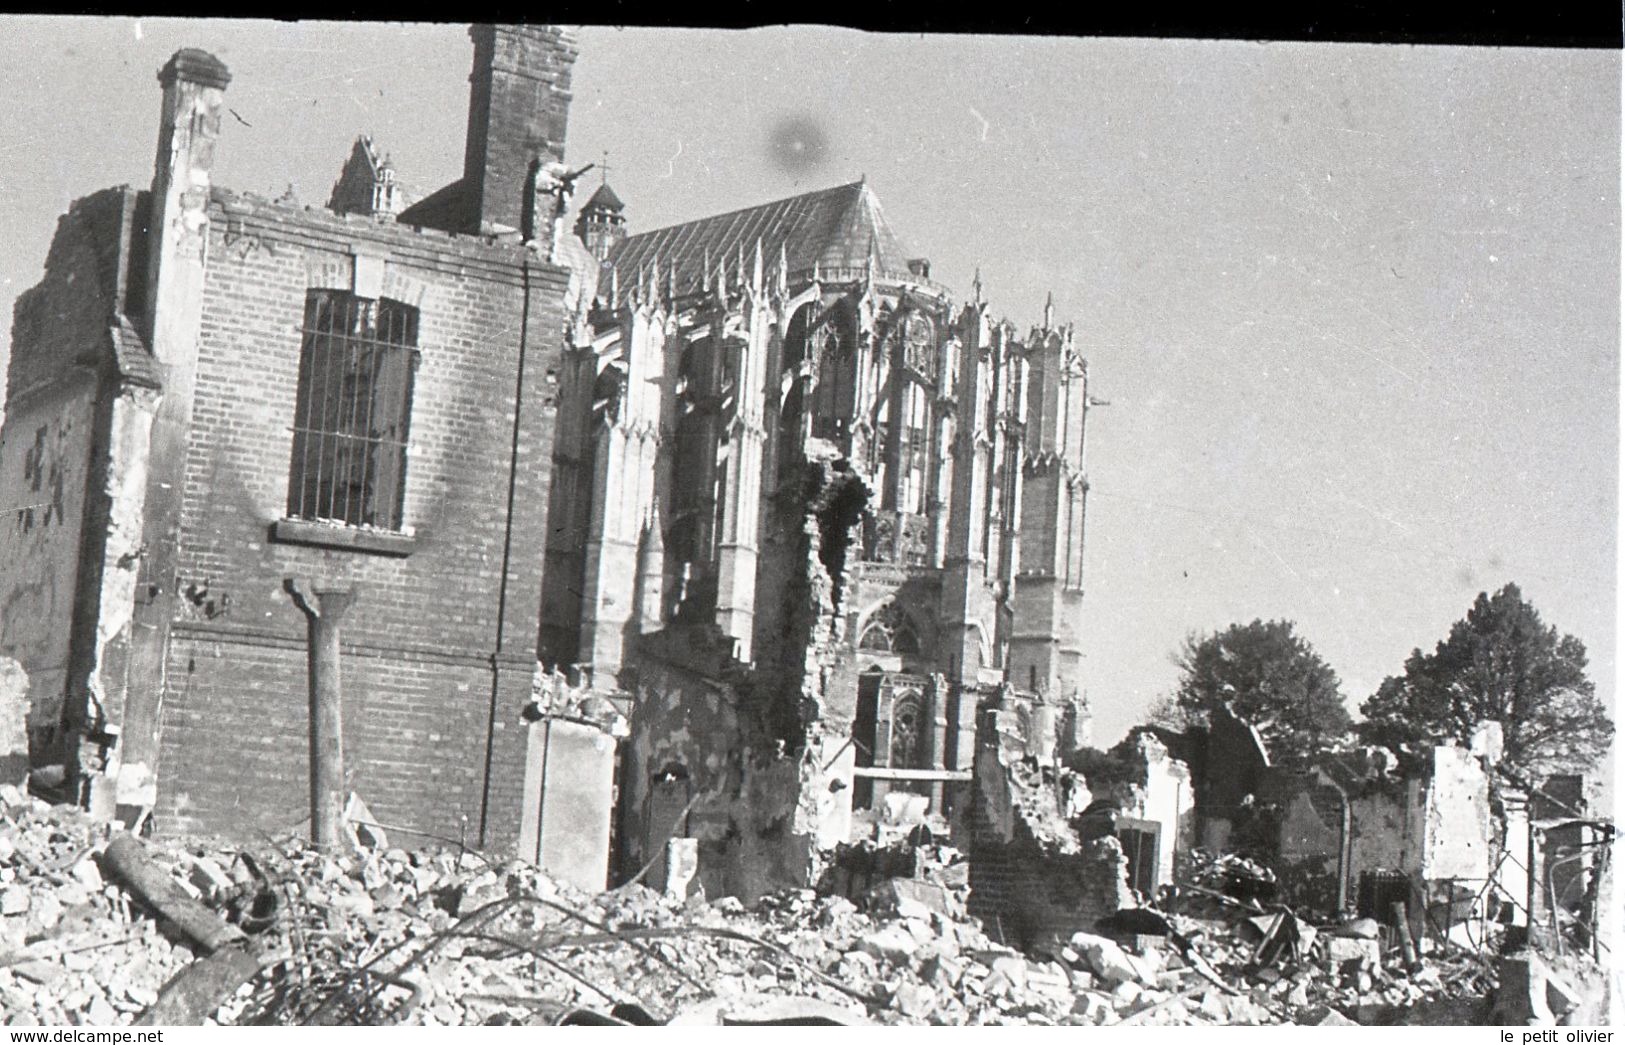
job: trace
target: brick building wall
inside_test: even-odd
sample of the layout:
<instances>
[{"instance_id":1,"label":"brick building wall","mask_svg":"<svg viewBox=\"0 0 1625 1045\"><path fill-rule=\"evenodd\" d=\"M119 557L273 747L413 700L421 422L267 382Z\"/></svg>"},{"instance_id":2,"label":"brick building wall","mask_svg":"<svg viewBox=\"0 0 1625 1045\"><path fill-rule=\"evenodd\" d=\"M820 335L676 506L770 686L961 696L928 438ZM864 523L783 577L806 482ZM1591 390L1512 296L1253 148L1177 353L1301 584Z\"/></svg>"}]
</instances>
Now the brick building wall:
<instances>
[{"instance_id":1,"label":"brick building wall","mask_svg":"<svg viewBox=\"0 0 1625 1045\"><path fill-rule=\"evenodd\" d=\"M566 274L515 247L271 204L215 192L193 424L187 455L177 584L183 593L168 655L157 817L163 830L238 833L288 829L308 815L308 710L305 617L283 586L289 576L356 586L356 601L343 623L346 766L351 785L383 821L476 844L484 816L487 843L506 846L518 837L525 743L519 712L531 697ZM281 542L271 532L286 512L305 297L310 288L358 289L364 279L379 280L376 293L421 309L407 458L404 522L416 545L406 557ZM515 465L509 532L509 461ZM490 796L485 798L489 733Z\"/></svg>"},{"instance_id":2,"label":"brick building wall","mask_svg":"<svg viewBox=\"0 0 1625 1045\"><path fill-rule=\"evenodd\" d=\"M1034 760L1019 756L1014 717L1009 711L989 712L980 719L974 778L955 829L955 842L967 853L969 868L969 912L982 920L989 935L1020 949L1055 954L1076 931L1092 931L1096 920L1137 903L1126 876L1127 863L1117 838L1109 836L1082 841L1062 813L1064 788L1061 779L1050 774Z\"/></svg>"}]
</instances>

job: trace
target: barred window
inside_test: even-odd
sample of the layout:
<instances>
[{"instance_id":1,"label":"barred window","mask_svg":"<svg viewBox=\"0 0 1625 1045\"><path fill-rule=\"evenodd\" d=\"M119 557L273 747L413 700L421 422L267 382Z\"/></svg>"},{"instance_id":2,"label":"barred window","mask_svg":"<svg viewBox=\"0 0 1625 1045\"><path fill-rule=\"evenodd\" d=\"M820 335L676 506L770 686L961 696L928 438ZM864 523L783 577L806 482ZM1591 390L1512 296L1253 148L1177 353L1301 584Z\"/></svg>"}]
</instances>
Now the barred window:
<instances>
[{"instance_id":1,"label":"barred window","mask_svg":"<svg viewBox=\"0 0 1625 1045\"><path fill-rule=\"evenodd\" d=\"M387 299L363 299L343 291L315 290L308 292L299 376L287 510L291 518L394 530L402 527L406 454L414 371L417 359L418 309Z\"/></svg>"}]
</instances>

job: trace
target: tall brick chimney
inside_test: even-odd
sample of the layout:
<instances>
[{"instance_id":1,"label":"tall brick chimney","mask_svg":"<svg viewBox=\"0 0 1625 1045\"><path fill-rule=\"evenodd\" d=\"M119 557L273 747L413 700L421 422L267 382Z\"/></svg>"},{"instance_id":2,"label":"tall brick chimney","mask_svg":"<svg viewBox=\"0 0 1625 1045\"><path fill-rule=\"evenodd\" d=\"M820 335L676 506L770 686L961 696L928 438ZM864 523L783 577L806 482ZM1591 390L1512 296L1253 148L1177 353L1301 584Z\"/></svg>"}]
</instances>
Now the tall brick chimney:
<instances>
[{"instance_id":1,"label":"tall brick chimney","mask_svg":"<svg viewBox=\"0 0 1625 1045\"><path fill-rule=\"evenodd\" d=\"M469 29L475 46L463 182L479 226L478 232L520 228L530 193L530 181L535 165L563 160L573 64L578 52L570 32L557 26L481 24Z\"/></svg>"},{"instance_id":2,"label":"tall brick chimney","mask_svg":"<svg viewBox=\"0 0 1625 1045\"><path fill-rule=\"evenodd\" d=\"M151 194L148 290L145 319L151 324L170 285L196 283L198 287L185 286L186 293L200 289L203 243L207 234L207 208L215 148L219 134L224 91L231 78L226 66L214 56L195 47L178 50L157 74L163 90L159 134ZM155 354L164 355L156 331L147 330ZM181 271L189 267L199 268L198 272Z\"/></svg>"},{"instance_id":3,"label":"tall brick chimney","mask_svg":"<svg viewBox=\"0 0 1625 1045\"><path fill-rule=\"evenodd\" d=\"M141 541L146 553L140 559L137 602L132 623L121 742L108 756L109 773L118 765L116 797L93 785L89 800L93 814L107 815L110 803L133 809L155 802L168 637L177 602L176 583L182 495L192 417L207 260L211 176L229 72L224 64L206 51L189 48L177 51L157 75L163 90L159 139L149 203L147 296L143 317L149 348L162 370L163 393L150 427Z\"/></svg>"}]
</instances>

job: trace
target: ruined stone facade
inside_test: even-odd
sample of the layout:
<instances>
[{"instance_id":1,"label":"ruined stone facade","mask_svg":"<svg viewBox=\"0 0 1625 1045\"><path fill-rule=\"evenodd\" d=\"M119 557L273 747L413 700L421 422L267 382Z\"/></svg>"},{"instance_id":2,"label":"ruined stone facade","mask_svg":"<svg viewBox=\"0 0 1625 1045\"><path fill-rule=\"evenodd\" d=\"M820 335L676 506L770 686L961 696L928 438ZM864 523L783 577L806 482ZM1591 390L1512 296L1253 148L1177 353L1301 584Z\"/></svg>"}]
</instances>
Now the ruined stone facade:
<instances>
[{"instance_id":1,"label":"ruined stone facade","mask_svg":"<svg viewBox=\"0 0 1625 1045\"><path fill-rule=\"evenodd\" d=\"M994 319L979 290L957 301L895 237L871 188L859 182L631 236L626 208L606 183L588 200L576 224L577 317L564 361L541 632L542 657L637 705L667 686L725 688L766 738L791 752L824 749L845 803L869 806L893 787L923 790L947 808L972 769L977 708L1001 686L1016 686L1031 702L1035 730L1052 747L1088 729L1079 677L1087 371L1071 334L1049 315L1026 333ZM691 782L708 775L706 745L737 727L713 723L697 730L694 750L644 756L637 711L623 792L627 824L645 819L647 776L681 766ZM678 648L711 650L710 667L673 663Z\"/></svg>"}]
</instances>

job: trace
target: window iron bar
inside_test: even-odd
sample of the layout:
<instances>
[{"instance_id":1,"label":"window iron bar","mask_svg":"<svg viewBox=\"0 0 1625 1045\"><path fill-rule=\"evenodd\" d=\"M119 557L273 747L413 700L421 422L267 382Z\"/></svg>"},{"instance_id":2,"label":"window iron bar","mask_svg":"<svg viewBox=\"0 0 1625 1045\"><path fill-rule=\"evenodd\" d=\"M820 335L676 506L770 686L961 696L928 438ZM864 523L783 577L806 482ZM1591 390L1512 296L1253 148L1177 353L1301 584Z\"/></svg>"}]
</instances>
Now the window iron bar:
<instances>
[{"instance_id":1,"label":"window iron bar","mask_svg":"<svg viewBox=\"0 0 1625 1045\"><path fill-rule=\"evenodd\" d=\"M320 290L309 293L294 422L294 452L289 487L289 514L298 518L399 530L402 522L405 460L418 325L416 309L389 300L369 301L339 291Z\"/></svg>"}]
</instances>

